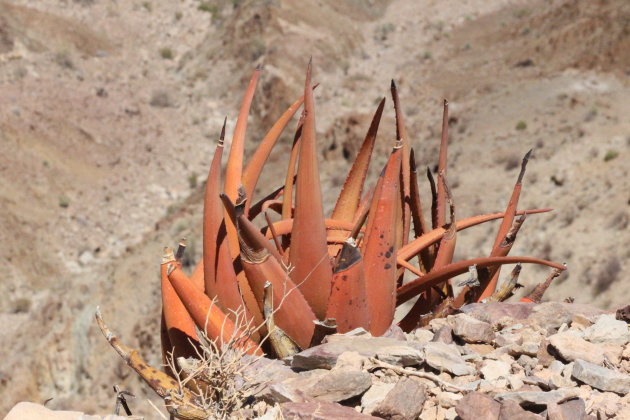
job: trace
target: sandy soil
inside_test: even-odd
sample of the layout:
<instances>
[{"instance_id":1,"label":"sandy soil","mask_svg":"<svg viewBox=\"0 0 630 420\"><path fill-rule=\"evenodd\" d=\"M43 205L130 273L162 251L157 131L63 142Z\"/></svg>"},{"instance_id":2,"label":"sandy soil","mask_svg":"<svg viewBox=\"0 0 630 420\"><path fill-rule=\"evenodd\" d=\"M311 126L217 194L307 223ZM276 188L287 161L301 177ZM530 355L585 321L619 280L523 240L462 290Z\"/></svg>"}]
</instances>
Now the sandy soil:
<instances>
[{"instance_id":1,"label":"sandy soil","mask_svg":"<svg viewBox=\"0 0 630 420\"><path fill-rule=\"evenodd\" d=\"M459 216L502 210L506 204L523 154L535 148L525 179L522 207L554 207L554 213L528 218L512 254L529 254L567 262L570 272L548 291L548 299L573 298L608 308L628 303L630 264L630 181L628 159L630 151L630 7L624 0L570 1L413 1L200 1L6 0L0 2L0 164L0 259L5 269L0 288L0 386L0 414L19 400L50 401L52 407L108 412L113 402L112 384L118 383L142 397L135 404L139 414L151 414L141 383L125 368L98 333L92 320L97 303L113 328L157 364L159 302L157 277L161 248L186 235L191 243L191 262L200 254L200 201L204 178L223 116L232 129L245 83L257 63L265 66L249 125L249 151L283 109L300 95L306 62L311 55L315 65L318 143L322 152L321 177L329 210L378 101L389 92L390 79L396 78L419 168L435 166L443 97L451 102L449 172ZM496 225L468 230L458 241L457 259L488 254ZM389 97L372 175L379 171L394 138L393 112ZM284 168L289 132L272 156L258 195L268 191ZM529 287L545 278L546 270L526 266L520 278ZM423 196L428 197L428 185L421 185Z\"/></svg>"}]
</instances>

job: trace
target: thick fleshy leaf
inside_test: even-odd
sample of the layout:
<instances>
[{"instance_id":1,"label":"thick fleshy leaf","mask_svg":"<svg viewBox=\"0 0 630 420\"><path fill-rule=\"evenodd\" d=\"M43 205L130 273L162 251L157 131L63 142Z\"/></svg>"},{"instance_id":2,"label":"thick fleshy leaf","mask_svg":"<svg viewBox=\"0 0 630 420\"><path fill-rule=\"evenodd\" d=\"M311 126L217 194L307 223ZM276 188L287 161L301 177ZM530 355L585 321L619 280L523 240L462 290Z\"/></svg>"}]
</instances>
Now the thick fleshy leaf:
<instances>
[{"instance_id":1,"label":"thick fleshy leaf","mask_svg":"<svg viewBox=\"0 0 630 420\"><path fill-rule=\"evenodd\" d=\"M419 189L417 175L414 150L412 147L410 155L410 164L411 178L410 183L411 205L411 212L414 230L414 234L415 238L418 238L431 230L425 221ZM419 255L419 261L422 268L424 268L424 272L430 271L433 266L434 258L431 248L424 248Z\"/></svg>"},{"instance_id":2,"label":"thick fleshy leaf","mask_svg":"<svg viewBox=\"0 0 630 420\"><path fill-rule=\"evenodd\" d=\"M466 272L470 266L475 265L479 268L483 268L497 265L523 263L528 263L544 265L560 269L566 269L563 265L537 258L516 256L514 257L487 257L455 262L454 263L433 271L402 286L397 289L397 304L399 305L407 301L417 295L421 292L444 281L449 278L453 277Z\"/></svg>"},{"instance_id":3,"label":"thick fleshy leaf","mask_svg":"<svg viewBox=\"0 0 630 420\"><path fill-rule=\"evenodd\" d=\"M416 256L423 249L439 241L442 237L446 230L442 227L432 230L421 237L417 238L398 251L398 260L408 260ZM504 213L494 213L492 214L480 215L458 220L456 223L457 231L461 230L490 221L504 217ZM543 213L551 211L553 209L532 209L517 212L518 215L525 214L532 214Z\"/></svg>"},{"instance_id":4,"label":"thick fleshy leaf","mask_svg":"<svg viewBox=\"0 0 630 420\"><path fill-rule=\"evenodd\" d=\"M273 297L275 314L274 318L277 325L303 348L307 347L311 341L315 325L316 317L306 300L291 280L287 271L282 265L280 256L270 243L244 214L239 214L236 219L238 232L241 243L241 263L250 286L255 296L261 311L263 310L265 283L270 282L273 287ZM231 205L226 196L221 196L227 208ZM272 256L271 250L276 253Z\"/></svg>"},{"instance_id":5,"label":"thick fleshy leaf","mask_svg":"<svg viewBox=\"0 0 630 420\"><path fill-rule=\"evenodd\" d=\"M396 215L400 204L400 177L402 154L402 142L398 142L390 156L381 181L377 187L368 216L368 225L365 236L363 251L363 258L365 270L367 302L370 315L370 332L374 335L382 335L390 326L394 318L395 304L395 293L397 273L396 259L397 243Z\"/></svg>"},{"instance_id":6,"label":"thick fleshy leaf","mask_svg":"<svg viewBox=\"0 0 630 420\"><path fill-rule=\"evenodd\" d=\"M327 314L327 318L335 318L338 332L344 333L360 327L369 330L370 315L367 302L365 275L363 260L354 240L349 238L343 245L334 270L333 281Z\"/></svg>"},{"instance_id":7,"label":"thick fleshy leaf","mask_svg":"<svg viewBox=\"0 0 630 420\"><path fill-rule=\"evenodd\" d=\"M297 111L302 105L304 99L303 95L291 105L289 107L274 124L264 137L251 158L243 173L242 179L242 183L245 188L246 194L248 198L248 203L251 203L256 186L264 165L268 158L275 144L289 122ZM249 216L249 205L246 205L245 214Z\"/></svg>"},{"instance_id":8,"label":"thick fleshy leaf","mask_svg":"<svg viewBox=\"0 0 630 420\"><path fill-rule=\"evenodd\" d=\"M410 141L406 129L402 109L400 103L397 87L393 79L391 80L391 93L394 104L395 115L396 119L396 126L397 140L402 140L402 151L401 174L402 184L400 189L401 195L401 213L400 224L397 228L401 235L398 237L399 245L402 246L407 245L409 236L411 219L410 194Z\"/></svg>"},{"instance_id":9,"label":"thick fleshy leaf","mask_svg":"<svg viewBox=\"0 0 630 420\"><path fill-rule=\"evenodd\" d=\"M289 219L293 218L293 190L296 179L295 172L302 134L304 120L305 118L305 112L303 111L298 122L291 150L283 192L283 198L282 219Z\"/></svg>"},{"instance_id":10,"label":"thick fleshy leaf","mask_svg":"<svg viewBox=\"0 0 630 420\"><path fill-rule=\"evenodd\" d=\"M431 311L440 304L444 296L452 297L452 288L450 284L450 278L439 284L434 288L425 290L423 298L417 300L405 317L401 320L399 324L403 330L408 331L412 330L418 323L420 316ZM444 189L450 209L450 222L445 232L440 241L440 245L434 263L433 270L437 270L452 263L456 242L457 232L457 228L455 220L455 206L446 180L446 176L442 175L439 178L444 185Z\"/></svg>"},{"instance_id":11,"label":"thick fleshy leaf","mask_svg":"<svg viewBox=\"0 0 630 420\"><path fill-rule=\"evenodd\" d=\"M168 269L168 278L177 294L187 309L198 328L202 330L211 340L215 340L220 345L236 340L235 344L244 350L249 354L262 355L260 348L244 332L240 330L228 316L202 292L193 286L189 278L179 268L174 265L170 265Z\"/></svg>"},{"instance_id":12,"label":"thick fleshy leaf","mask_svg":"<svg viewBox=\"0 0 630 420\"><path fill-rule=\"evenodd\" d=\"M243 161L246 131L249 112L256 87L262 68L257 66L252 76L242 102L230 146L230 151L226 166L226 172L224 192L232 201L236 200L238 195L238 189L242 182L243 165ZM226 220L226 227L230 250L233 256L239 254L238 245L238 238L236 234L235 227L230 220Z\"/></svg>"},{"instance_id":13,"label":"thick fleshy leaf","mask_svg":"<svg viewBox=\"0 0 630 420\"><path fill-rule=\"evenodd\" d=\"M166 247L160 269L161 273L161 290L163 314L168 341L167 342L170 347L162 350L168 353L173 352L174 357L192 357L196 354L194 342L198 344L199 340L193 320L184 305L168 280L167 269L167 265L176 263L172 250Z\"/></svg>"},{"instance_id":14,"label":"thick fleshy leaf","mask_svg":"<svg viewBox=\"0 0 630 420\"><path fill-rule=\"evenodd\" d=\"M291 234L291 246L289 256L289 260L292 267L291 276L293 282L297 284L318 318L323 319L326 314L332 279L332 269L327 249L326 233L317 160L317 154L315 130L315 112L313 94L311 87L311 64L309 63L307 70L305 86L304 101L305 114L299 156L296 190L294 225Z\"/></svg>"},{"instance_id":15,"label":"thick fleshy leaf","mask_svg":"<svg viewBox=\"0 0 630 420\"><path fill-rule=\"evenodd\" d=\"M533 150L529 150L523 159L519 175L506 209L504 217L500 226L490 256L504 256L510 251L511 247L502 247L501 245L512 226L516 212L522 186L522 180L524 176L528 160ZM479 289L480 294L477 298L477 302L492 295L496 288L500 272L500 267L495 267L488 272L488 278L480 278L481 286Z\"/></svg>"},{"instance_id":16,"label":"thick fleshy leaf","mask_svg":"<svg viewBox=\"0 0 630 420\"><path fill-rule=\"evenodd\" d=\"M352 221L356 214L361 198L363 187L368 170L381 118L385 103L385 98L383 98L380 103L374 115L366 136L349 172L341 191L331 216L332 219L347 221Z\"/></svg>"},{"instance_id":17,"label":"thick fleshy leaf","mask_svg":"<svg viewBox=\"0 0 630 420\"><path fill-rule=\"evenodd\" d=\"M443 179L446 175L447 169L448 128L448 101L444 99L443 106L443 112L442 129L440 146L438 166L437 195L437 226L443 226L446 222L446 207L447 195Z\"/></svg>"}]
</instances>

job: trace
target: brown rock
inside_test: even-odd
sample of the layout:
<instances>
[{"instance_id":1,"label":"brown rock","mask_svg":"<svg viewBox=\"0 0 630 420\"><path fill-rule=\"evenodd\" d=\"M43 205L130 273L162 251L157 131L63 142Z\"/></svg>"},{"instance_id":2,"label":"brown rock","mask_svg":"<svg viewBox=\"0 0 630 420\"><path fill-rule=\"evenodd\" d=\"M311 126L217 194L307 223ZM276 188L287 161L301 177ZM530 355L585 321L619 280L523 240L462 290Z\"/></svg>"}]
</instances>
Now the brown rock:
<instances>
[{"instance_id":1,"label":"brown rock","mask_svg":"<svg viewBox=\"0 0 630 420\"><path fill-rule=\"evenodd\" d=\"M499 420L544 420L544 417L534 413L524 410L517 402L513 401L505 401L501 406L499 417Z\"/></svg>"},{"instance_id":2,"label":"brown rock","mask_svg":"<svg viewBox=\"0 0 630 420\"><path fill-rule=\"evenodd\" d=\"M378 405L372 412L375 416L387 419L396 420L414 420L420 415L426 398L427 387L409 378L402 378Z\"/></svg>"},{"instance_id":3,"label":"brown rock","mask_svg":"<svg viewBox=\"0 0 630 420\"><path fill-rule=\"evenodd\" d=\"M306 394L319 400L330 402L339 402L362 394L372 385L371 376L369 373L361 371L355 371L333 370L319 379L317 382L306 390Z\"/></svg>"},{"instance_id":4,"label":"brown rock","mask_svg":"<svg viewBox=\"0 0 630 420\"><path fill-rule=\"evenodd\" d=\"M434 336L431 342L441 342L446 344L450 344L454 342L453 341L452 328L449 326L444 326L439 329L439 330L435 332Z\"/></svg>"},{"instance_id":5,"label":"brown rock","mask_svg":"<svg viewBox=\"0 0 630 420\"><path fill-rule=\"evenodd\" d=\"M493 341L495 334L492 327L489 323L480 320L465 314L461 314L454 317L453 326L453 333L461 339L468 343L490 343Z\"/></svg>"},{"instance_id":6,"label":"brown rock","mask_svg":"<svg viewBox=\"0 0 630 420\"><path fill-rule=\"evenodd\" d=\"M490 396L477 392L472 392L464 396L463 400L460 400L455 409L461 420L498 420L501 407L501 405Z\"/></svg>"},{"instance_id":7,"label":"brown rock","mask_svg":"<svg viewBox=\"0 0 630 420\"><path fill-rule=\"evenodd\" d=\"M342 353L349 352L356 352L365 357L375 357L378 352L385 353L387 348L406 346L420 350L423 346L417 343L403 342L392 338L378 337L352 337L336 336L334 337L328 336L328 342L308 349L293 356L292 363L292 368L305 369L309 370L318 368L329 369L335 366L338 358Z\"/></svg>"},{"instance_id":8,"label":"brown rock","mask_svg":"<svg viewBox=\"0 0 630 420\"><path fill-rule=\"evenodd\" d=\"M549 404L546 411L540 414L547 416L548 420L584 420L587 418L584 400L579 398L577 399L570 400L560 404Z\"/></svg>"},{"instance_id":9,"label":"brown rock","mask_svg":"<svg viewBox=\"0 0 630 420\"><path fill-rule=\"evenodd\" d=\"M499 323L500 320L507 317L517 320L523 320L528 318L532 312L535 304L531 303L515 303L495 302L493 303L475 303L466 305L461 308L461 311L475 318L485 322L488 322L494 326Z\"/></svg>"},{"instance_id":10,"label":"brown rock","mask_svg":"<svg viewBox=\"0 0 630 420\"><path fill-rule=\"evenodd\" d=\"M335 403L318 401L316 402L292 403L285 403L281 405L281 409L284 419L289 420L342 420L346 419L353 420L367 420L371 419L376 420L379 418L359 413L355 410L349 407L345 407Z\"/></svg>"}]
</instances>

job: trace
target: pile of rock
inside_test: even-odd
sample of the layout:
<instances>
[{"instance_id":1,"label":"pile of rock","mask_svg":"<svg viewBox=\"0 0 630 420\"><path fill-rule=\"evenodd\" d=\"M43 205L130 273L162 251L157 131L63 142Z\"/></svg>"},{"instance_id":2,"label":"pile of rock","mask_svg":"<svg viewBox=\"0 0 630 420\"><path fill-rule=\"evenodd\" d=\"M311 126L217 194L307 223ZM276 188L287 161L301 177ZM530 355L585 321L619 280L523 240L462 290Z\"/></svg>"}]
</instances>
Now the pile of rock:
<instances>
[{"instance_id":1,"label":"pile of rock","mask_svg":"<svg viewBox=\"0 0 630 420\"><path fill-rule=\"evenodd\" d=\"M362 419L375 418L396 419L527 420L544 419L563 420L586 419L630 419L630 330L626 321L616 319L614 314L584 305L560 303L529 304L525 303L468 304L460 314L433 320L428 327L407 335L394 328L384 337L372 337L364 331L355 331L349 334L328 336L324 343L298 354L288 361L263 360L257 367L256 376L267 381L256 394L259 400L250 416L265 412L260 419L272 419L281 411L285 419Z\"/></svg>"}]
</instances>

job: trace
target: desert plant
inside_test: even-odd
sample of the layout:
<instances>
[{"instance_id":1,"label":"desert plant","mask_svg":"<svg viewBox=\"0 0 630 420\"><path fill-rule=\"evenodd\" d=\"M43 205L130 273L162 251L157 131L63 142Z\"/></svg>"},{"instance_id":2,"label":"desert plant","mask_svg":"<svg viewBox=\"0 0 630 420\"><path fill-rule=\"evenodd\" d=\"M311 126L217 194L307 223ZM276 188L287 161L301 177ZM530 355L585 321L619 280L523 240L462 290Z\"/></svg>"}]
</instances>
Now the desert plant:
<instances>
[{"instance_id":1,"label":"desert plant","mask_svg":"<svg viewBox=\"0 0 630 420\"><path fill-rule=\"evenodd\" d=\"M517 284L518 270L513 273L507 288L497 288L501 264L536 263L556 268L555 275L565 269L563 265L531 257L508 257L509 252L526 215L545 212L550 209L517 210L525 170L531 151L526 153L506 211L456 220L454 200L447 179L448 102L444 100L442 129L436 179L427 171L432 193L429 210L421 199L413 149L405 127L396 85L392 80L391 90L396 120L396 141L375 186L365 192L364 185L386 99L380 100L364 141L351 167L331 215L327 219L324 214L319 179L315 130L315 110L310 63L306 73L304 94L285 111L262 139L247 165L243 161L247 119L261 69L257 68L249 82L236 123L225 170L225 181L221 182L221 161L224 148L225 122L213 157L205 188L203 220L203 257L189 277L181 269L182 252L165 254L161 268L163 356L195 357L201 339L198 330L216 345L216 351L237 347L244 353L284 357L300 350L320 343L324 335L364 328L374 335L382 335L391 327L396 307L414 298L418 298L398 325L408 332L436 316L446 316L468 302L506 299ZM257 201L253 200L261 171L281 133L302 105L303 109L295 133L284 184ZM492 220L502 220L489 257L453 262L458 231ZM463 283L457 294L453 277L471 271L471 278ZM249 325L260 326L247 332L240 331L235 312ZM252 221L259 216L265 218L266 226L260 230ZM406 272L416 277L407 281ZM177 394L180 400L188 394ZM234 336L243 338L235 343Z\"/></svg>"}]
</instances>

